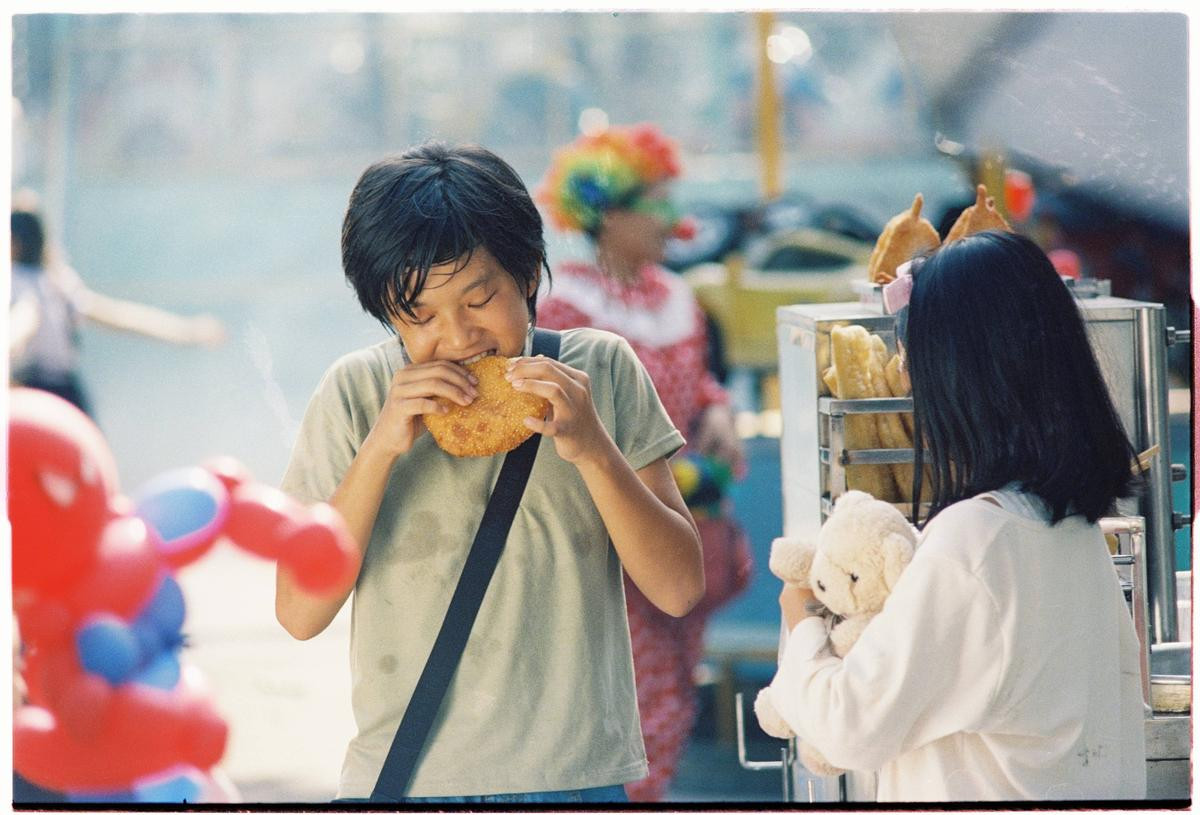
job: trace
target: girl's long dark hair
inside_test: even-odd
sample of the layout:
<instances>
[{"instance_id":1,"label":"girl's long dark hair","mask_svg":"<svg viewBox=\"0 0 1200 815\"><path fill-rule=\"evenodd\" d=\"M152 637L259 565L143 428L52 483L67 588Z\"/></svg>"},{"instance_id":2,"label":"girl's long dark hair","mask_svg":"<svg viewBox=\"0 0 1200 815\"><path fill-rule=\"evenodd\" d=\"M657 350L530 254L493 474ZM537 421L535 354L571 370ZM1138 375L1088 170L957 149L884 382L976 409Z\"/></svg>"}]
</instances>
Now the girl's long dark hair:
<instances>
[{"instance_id":1,"label":"girl's long dark hair","mask_svg":"<svg viewBox=\"0 0 1200 815\"><path fill-rule=\"evenodd\" d=\"M1015 482L1047 503L1053 525L1075 513L1092 522L1111 512L1116 499L1132 495L1137 486L1131 468L1134 453L1103 380L1076 303L1044 253L1029 239L1007 232L983 232L946 245L914 264L914 284L906 315L898 327L906 352L914 402L915 504L921 500L923 464L929 464L932 495L929 519L954 502Z\"/></svg>"}]
</instances>

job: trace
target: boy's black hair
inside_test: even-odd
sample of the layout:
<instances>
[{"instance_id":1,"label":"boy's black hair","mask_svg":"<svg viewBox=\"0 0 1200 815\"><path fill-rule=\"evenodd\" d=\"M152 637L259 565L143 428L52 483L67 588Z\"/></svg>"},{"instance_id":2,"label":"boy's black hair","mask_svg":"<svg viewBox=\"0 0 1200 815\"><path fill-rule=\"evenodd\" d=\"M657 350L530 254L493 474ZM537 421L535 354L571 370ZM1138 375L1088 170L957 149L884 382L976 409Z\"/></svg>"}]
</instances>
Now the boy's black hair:
<instances>
[{"instance_id":1,"label":"boy's black hair","mask_svg":"<svg viewBox=\"0 0 1200 815\"><path fill-rule=\"evenodd\" d=\"M457 270L467 263L477 247L484 247L524 291L534 285L543 269L549 279L541 217L522 181L510 165L490 151L474 145L451 147L439 142L428 142L373 164L362 173L351 195L342 230L342 259L345 276L355 290L362 308L391 330L390 318L413 317L412 302L418 299L432 266L458 261ZM527 299L531 319L535 318L536 285Z\"/></svg>"},{"instance_id":2,"label":"boy's black hair","mask_svg":"<svg viewBox=\"0 0 1200 815\"><path fill-rule=\"evenodd\" d=\"M905 346L914 402L915 502L919 502L925 452L931 460L932 497L929 518L956 501L1015 482L1047 503L1053 524L1075 513L1092 522L1112 511L1115 500L1135 493L1138 483L1130 468L1134 453L1103 380L1076 303L1045 254L1030 239L1008 232L982 232L946 245L914 263L913 289L905 318L898 322L898 333Z\"/></svg>"},{"instance_id":3,"label":"boy's black hair","mask_svg":"<svg viewBox=\"0 0 1200 815\"><path fill-rule=\"evenodd\" d=\"M25 265L38 267L43 264L45 237L44 229L40 218L36 213L22 210L12 210L10 218L10 232L11 240L18 245L17 262Z\"/></svg>"}]
</instances>

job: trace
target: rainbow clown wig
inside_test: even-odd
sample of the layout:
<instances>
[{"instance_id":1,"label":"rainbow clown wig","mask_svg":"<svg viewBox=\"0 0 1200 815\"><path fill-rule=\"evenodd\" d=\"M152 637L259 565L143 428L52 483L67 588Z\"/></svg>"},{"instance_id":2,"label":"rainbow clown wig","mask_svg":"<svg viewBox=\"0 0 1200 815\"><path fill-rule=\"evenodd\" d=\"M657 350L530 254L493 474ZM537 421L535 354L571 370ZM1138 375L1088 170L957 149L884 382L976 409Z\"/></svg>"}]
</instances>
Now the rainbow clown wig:
<instances>
[{"instance_id":1,"label":"rainbow clown wig","mask_svg":"<svg viewBox=\"0 0 1200 815\"><path fill-rule=\"evenodd\" d=\"M582 136L556 153L548 172L537 192L537 200L547 208L551 220L558 229L580 231L596 236L605 211L631 208L650 186L679 176L680 170L676 146L650 123L626 127L609 127L597 133Z\"/></svg>"}]
</instances>

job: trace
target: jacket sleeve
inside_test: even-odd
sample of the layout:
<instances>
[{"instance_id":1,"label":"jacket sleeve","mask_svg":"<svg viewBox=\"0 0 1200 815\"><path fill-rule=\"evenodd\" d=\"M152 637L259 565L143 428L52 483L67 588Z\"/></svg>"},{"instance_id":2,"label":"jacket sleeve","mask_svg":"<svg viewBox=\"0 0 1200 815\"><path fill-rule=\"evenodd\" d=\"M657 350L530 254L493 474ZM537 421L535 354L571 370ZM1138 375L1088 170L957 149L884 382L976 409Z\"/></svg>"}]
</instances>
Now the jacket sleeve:
<instances>
[{"instance_id":1,"label":"jacket sleeve","mask_svg":"<svg viewBox=\"0 0 1200 815\"><path fill-rule=\"evenodd\" d=\"M778 712L802 740L817 748L832 764L847 769L874 770L906 752L952 733L976 729L989 718L1010 648L1000 632L999 613L994 600L981 581L957 563L920 550L900 578L880 613L870 622L844 660L830 654L821 620L810 618L799 622L790 635L769 694Z\"/></svg>"}]
</instances>

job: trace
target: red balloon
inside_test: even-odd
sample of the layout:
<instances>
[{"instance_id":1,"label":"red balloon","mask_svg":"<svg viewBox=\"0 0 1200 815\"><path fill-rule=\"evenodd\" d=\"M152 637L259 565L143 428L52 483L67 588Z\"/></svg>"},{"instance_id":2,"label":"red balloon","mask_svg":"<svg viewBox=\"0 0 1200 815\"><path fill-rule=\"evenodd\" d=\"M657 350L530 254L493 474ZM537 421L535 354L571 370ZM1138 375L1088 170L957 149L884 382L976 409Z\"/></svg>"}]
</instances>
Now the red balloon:
<instances>
[{"instance_id":1,"label":"red balloon","mask_svg":"<svg viewBox=\"0 0 1200 815\"><path fill-rule=\"evenodd\" d=\"M1080 258L1074 251L1067 249L1054 249L1047 253L1049 259L1060 276L1078 279L1081 277L1082 265Z\"/></svg>"},{"instance_id":2,"label":"red balloon","mask_svg":"<svg viewBox=\"0 0 1200 815\"><path fill-rule=\"evenodd\" d=\"M1011 216L1018 222L1025 222L1032 214L1036 198L1036 193L1032 177L1027 173L1013 169L1005 170L1004 183L1005 206Z\"/></svg>"},{"instance_id":3,"label":"red balloon","mask_svg":"<svg viewBox=\"0 0 1200 815\"><path fill-rule=\"evenodd\" d=\"M320 503L308 508L309 519L289 536L279 554L279 562L292 573L300 587L313 593L332 593L347 586L356 574L359 556L340 514L328 504Z\"/></svg>"},{"instance_id":4,"label":"red balloon","mask_svg":"<svg viewBox=\"0 0 1200 815\"><path fill-rule=\"evenodd\" d=\"M303 516L303 506L279 490L263 484L243 484L232 492L229 514L224 531L225 536L238 546L259 556L274 560L278 558L284 538L290 533L295 519Z\"/></svg>"},{"instance_id":5,"label":"red balloon","mask_svg":"<svg viewBox=\"0 0 1200 815\"><path fill-rule=\"evenodd\" d=\"M53 599L43 600L35 598L19 599L14 591L14 606L18 617L19 633L22 642L32 645L43 643L65 642L73 636L73 615L64 602Z\"/></svg>"},{"instance_id":6,"label":"red balloon","mask_svg":"<svg viewBox=\"0 0 1200 815\"><path fill-rule=\"evenodd\" d=\"M208 703L189 694L172 692L137 684L127 684L116 690L104 728L92 739L75 739L49 710L30 706L14 713L13 728L14 769L36 784L59 791L115 790L128 788L138 779L184 763L206 770L216 764L224 753L229 728Z\"/></svg>"},{"instance_id":7,"label":"red balloon","mask_svg":"<svg viewBox=\"0 0 1200 815\"><path fill-rule=\"evenodd\" d=\"M10 390L8 507L13 530L13 590L31 589L44 594L63 593L92 564L100 531L112 515L110 500L117 490L117 468L102 434L86 415L63 399L42 391L20 388Z\"/></svg>"},{"instance_id":8,"label":"red balloon","mask_svg":"<svg viewBox=\"0 0 1200 815\"><path fill-rule=\"evenodd\" d=\"M141 519L134 515L112 521L104 530L99 544L97 562L71 594L69 602L79 620L91 612L106 611L130 620L145 605L160 582L164 568L164 562L157 545L155 532Z\"/></svg>"},{"instance_id":9,"label":"red balloon","mask_svg":"<svg viewBox=\"0 0 1200 815\"><path fill-rule=\"evenodd\" d=\"M69 689L62 693L58 705L53 708L67 733L74 738L83 741L95 740L112 721L114 690L103 677L80 671Z\"/></svg>"},{"instance_id":10,"label":"red balloon","mask_svg":"<svg viewBox=\"0 0 1200 815\"><path fill-rule=\"evenodd\" d=\"M73 640L66 643L32 650L26 659L24 674L31 703L54 711L66 730L77 738L92 738L101 729L108 712L113 690L103 678L86 672L81 668Z\"/></svg>"},{"instance_id":11,"label":"red balloon","mask_svg":"<svg viewBox=\"0 0 1200 815\"><path fill-rule=\"evenodd\" d=\"M208 470L222 482L228 492L232 493L236 488L244 484L253 482L252 476L249 470L235 458L228 456L221 456L204 461L201 466Z\"/></svg>"}]
</instances>

